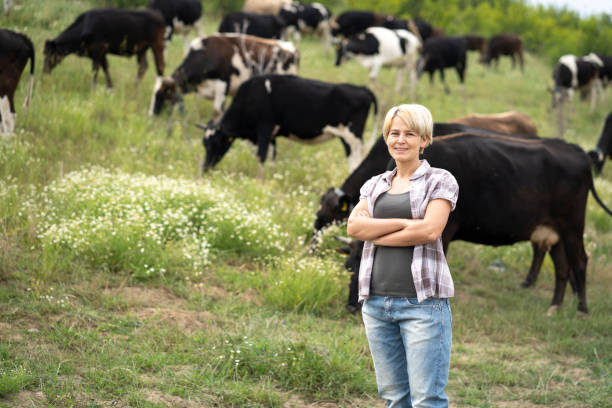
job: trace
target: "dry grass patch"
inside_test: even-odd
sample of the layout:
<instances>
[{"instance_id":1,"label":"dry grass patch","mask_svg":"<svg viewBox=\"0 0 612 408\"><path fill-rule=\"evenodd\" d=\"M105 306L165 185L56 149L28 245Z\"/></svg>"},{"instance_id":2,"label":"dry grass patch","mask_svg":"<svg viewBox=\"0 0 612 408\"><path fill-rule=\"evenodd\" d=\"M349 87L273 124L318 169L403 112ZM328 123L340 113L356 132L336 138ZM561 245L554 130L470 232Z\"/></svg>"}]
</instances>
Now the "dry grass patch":
<instances>
[{"instance_id":1,"label":"dry grass patch","mask_svg":"<svg viewBox=\"0 0 612 408\"><path fill-rule=\"evenodd\" d=\"M182 332L188 334L193 334L194 332L209 328L218 320L216 316L209 312L205 311L200 311L166 308L154 308L148 307L134 310L139 320L146 322L154 322L158 324L169 325L174 325Z\"/></svg>"}]
</instances>

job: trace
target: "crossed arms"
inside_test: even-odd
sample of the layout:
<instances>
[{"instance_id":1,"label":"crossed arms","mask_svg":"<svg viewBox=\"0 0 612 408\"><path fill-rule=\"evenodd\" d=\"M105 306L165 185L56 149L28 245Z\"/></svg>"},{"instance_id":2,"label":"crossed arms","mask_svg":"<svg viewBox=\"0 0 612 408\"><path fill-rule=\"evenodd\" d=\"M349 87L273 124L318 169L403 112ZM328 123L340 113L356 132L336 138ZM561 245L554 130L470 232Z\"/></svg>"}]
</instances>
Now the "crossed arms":
<instances>
[{"instance_id":1,"label":"crossed arms","mask_svg":"<svg viewBox=\"0 0 612 408\"><path fill-rule=\"evenodd\" d=\"M421 219L389 218L374 218L369 215L367 200L361 199L349 216L347 227L348 236L365 241L372 241L375 245L395 247L419 245L436 240L441 236L447 222L451 209L451 203L444 199L433 199L427 205L425 217Z\"/></svg>"}]
</instances>

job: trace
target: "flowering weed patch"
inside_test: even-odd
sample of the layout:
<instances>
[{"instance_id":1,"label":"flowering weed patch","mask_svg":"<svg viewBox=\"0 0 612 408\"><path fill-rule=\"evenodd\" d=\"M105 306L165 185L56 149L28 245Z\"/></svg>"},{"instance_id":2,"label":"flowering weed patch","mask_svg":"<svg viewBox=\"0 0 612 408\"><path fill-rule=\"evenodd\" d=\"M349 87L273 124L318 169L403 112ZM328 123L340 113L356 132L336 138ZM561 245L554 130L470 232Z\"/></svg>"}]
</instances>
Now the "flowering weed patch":
<instances>
[{"instance_id":1,"label":"flowering weed patch","mask_svg":"<svg viewBox=\"0 0 612 408\"><path fill-rule=\"evenodd\" d=\"M243 255L275 255L285 248L281 230L274 222L270 212L251 208L249 212L230 192L206 182L198 183L189 180L139 174L128 174L95 167L71 173L47 186L40 194L25 202L23 210L36 214L38 237L44 253L49 258L60 256L79 258L94 267L115 271L128 271L138 278L163 275L172 268L180 268L198 275L211 260L211 255L222 252Z\"/></svg>"}]
</instances>

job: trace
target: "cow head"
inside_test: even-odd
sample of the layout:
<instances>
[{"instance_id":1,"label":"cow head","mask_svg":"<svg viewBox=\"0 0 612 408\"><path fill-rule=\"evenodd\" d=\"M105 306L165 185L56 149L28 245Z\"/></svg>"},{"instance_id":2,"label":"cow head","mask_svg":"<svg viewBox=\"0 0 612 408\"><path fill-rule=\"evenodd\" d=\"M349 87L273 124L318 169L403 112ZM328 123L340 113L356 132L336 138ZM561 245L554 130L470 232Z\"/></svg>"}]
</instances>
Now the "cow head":
<instances>
[{"instance_id":1,"label":"cow head","mask_svg":"<svg viewBox=\"0 0 612 408\"><path fill-rule=\"evenodd\" d=\"M56 66L65 58L66 54L59 52L57 45L54 40L46 40L44 48L44 55L45 55L43 71L45 73L50 73L53 69Z\"/></svg>"},{"instance_id":2,"label":"cow head","mask_svg":"<svg viewBox=\"0 0 612 408\"><path fill-rule=\"evenodd\" d=\"M172 105L182 102L182 97L175 80L171 77L161 78L160 76L156 81L153 92L151 108L149 114L152 115L159 115L167 102Z\"/></svg>"},{"instance_id":3,"label":"cow head","mask_svg":"<svg viewBox=\"0 0 612 408\"><path fill-rule=\"evenodd\" d=\"M592 163L593 169L594 170L596 175L600 175L601 174L605 159L605 155L600 149L596 148L597 149L592 150L587 153Z\"/></svg>"},{"instance_id":4,"label":"cow head","mask_svg":"<svg viewBox=\"0 0 612 408\"><path fill-rule=\"evenodd\" d=\"M322 195L320 202L320 207L316 214L316 218L314 226L315 230L320 230L331 223L348 218L351 210L351 205L349 197L340 189L329 188L329 189L326 193Z\"/></svg>"},{"instance_id":5,"label":"cow head","mask_svg":"<svg viewBox=\"0 0 612 408\"><path fill-rule=\"evenodd\" d=\"M216 165L223 157L229 149L235 138L232 134L223 130L220 124L215 124L211 119L208 123L204 131L204 135L202 141L206 154L206 158L203 166L203 170L208 170Z\"/></svg>"}]
</instances>

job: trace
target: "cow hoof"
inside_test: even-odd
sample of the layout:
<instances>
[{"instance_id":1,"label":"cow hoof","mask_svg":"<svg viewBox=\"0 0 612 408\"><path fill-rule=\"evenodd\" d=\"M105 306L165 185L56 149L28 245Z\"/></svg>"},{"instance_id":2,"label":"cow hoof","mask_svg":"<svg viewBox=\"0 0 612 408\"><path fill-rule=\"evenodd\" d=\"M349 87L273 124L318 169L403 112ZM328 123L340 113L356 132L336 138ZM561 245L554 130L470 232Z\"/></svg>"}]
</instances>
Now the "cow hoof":
<instances>
[{"instance_id":1,"label":"cow hoof","mask_svg":"<svg viewBox=\"0 0 612 408\"><path fill-rule=\"evenodd\" d=\"M588 311L578 310L576 314L576 318L579 319L585 319L589 317Z\"/></svg>"},{"instance_id":2,"label":"cow hoof","mask_svg":"<svg viewBox=\"0 0 612 408\"><path fill-rule=\"evenodd\" d=\"M520 287L524 288L528 288L532 286L533 286L534 282L533 281L525 280L522 283L521 281Z\"/></svg>"},{"instance_id":3,"label":"cow hoof","mask_svg":"<svg viewBox=\"0 0 612 408\"><path fill-rule=\"evenodd\" d=\"M546 314L546 316L550 317L551 316L555 315L558 311L560 307L558 306L560 305L551 305L548 310Z\"/></svg>"}]
</instances>

